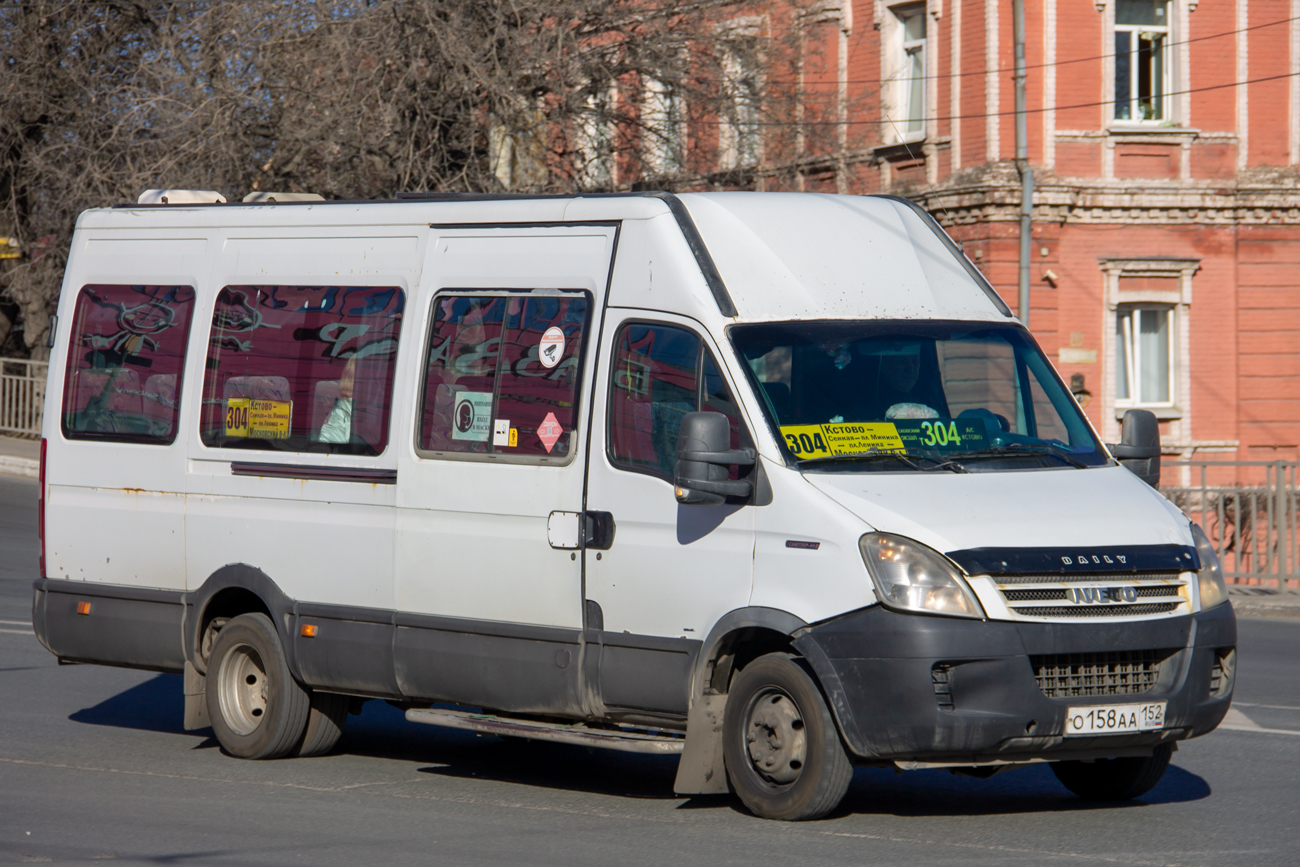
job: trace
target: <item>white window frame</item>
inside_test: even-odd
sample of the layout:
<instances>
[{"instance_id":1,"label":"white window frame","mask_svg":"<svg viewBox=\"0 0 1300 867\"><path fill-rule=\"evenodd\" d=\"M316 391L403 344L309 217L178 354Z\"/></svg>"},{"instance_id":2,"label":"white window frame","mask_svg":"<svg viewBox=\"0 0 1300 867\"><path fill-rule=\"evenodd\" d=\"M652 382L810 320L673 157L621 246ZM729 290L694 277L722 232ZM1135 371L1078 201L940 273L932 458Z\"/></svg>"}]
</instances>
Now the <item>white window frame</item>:
<instances>
[{"instance_id":1,"label":"white window frame","mask_svg":"<svg viewBox=\"0 0 1300 867\"><path fill-rule=\"evenodd\" d=\"M892 4L882 21L882 77L885 93L882 102L882 115L887 122L885 138L897 143L921 142L927 137L930 102L931 64L928 47L931 28L927 1ZM923 78L919 91L920 106L912 105L913 79L911 72L913 67L912 56L918 52L920 56L920 67ZM924 37L914 40L907 40L905 18L920 16L926 33ZM915 121L916 129L910 128Z\"/></svg>"},{"instance_id":2,"label":"white window frame","mask_svg":"<svg viewBox=\"0 0 1300 867\"><path fill-rule=\"evenodd\" d=\"M735 19L717 28L721 54L721 70L727 99L722 109L718 134L718 164L720 169L727 170L755 167L763 160L763 138L759 124L761 112L762 74L759 62L738 47L741 40L756 41L767 25L763 18L755 16ZM743 92L746 81L752 82L752 93Z\"/></svg>"},{"instance_id":3,"label":"white window frame","mask_svg":"<svg viewBox=\"0 0 1300 867\"><path fill-rule=\"evenodd\" d=\"M1103 258L1099 260L1105 285L1104 318L1102 324L1102 359L1105 366L1101 373L1102 397L1102 433L1107 442L1118 442L1119 422L1127 408L1149 409L1168 424L1167 438L1171 446L1191 441L1190 325L1193 276L1200 267L1200 259L1151 258L1143 259ZM1125 349L1116 336L1118 316L1134 308L1159 308L1168 310L1171 317L1169 337L1170 357L1170 401L1163 403L1139 403L1130 385L1130 397L1125 400L1118 399L1116 383L1118 356ZM1120 289L1121 277L1153 277L1170 279L1171 289ZM1137 371L1129 366L1131 384Z\"/></svg>"},{"instance_id":4,"label":"white window frame","mask_svg":"<svg viewBox=\"0 0 1300 867\"><path fill-rule=\"evenodd\" d=\"M1112 55L1116 53L1115 34L1125 32L1130 33L1129 64L1129 119L1115 117L1116 106L1121 97L1116 72L1118 57L1109 57L1105 69L1107 97L1103 110L1107 127L1132 127L1169 126L1186 111L1186 106L1169 95L1179 90L1175 85L1175 77L1185 76L1187 71L1180 63L1175 63L1175 48L1170 45L1176 41L1176 34L1185 30L1179 17L1180 13L1185 16L1185 6L1175 0L1164 0L1166 11L1164 26L1119 24L1115 20L1119 0L1111 0L1105 3L1106 32L1105 55ZM1138 36L1142 33L1161 33L1165 37L1161 52L1161 86L1160 101L1163 116L1149 119L1140 117L1140 101L1137 95L1138 79Z\"/></svg>"},{"instance_id":5,"label":"white window frame","mask_svg":"<svg viewBox=\"0 0 1300 867\"><path fill-rule=\"evenodd\" d=\"M642 174L651 177L668 177L681 174L685 165L686 115L685 101L680 91L658 79L647 76L643 89L641 118L642 128L641 162L643 167Z\"/></svg>"},{"instance_id":6,"label":"white window frame","mask_svg":"<svg viewBox=\"0 0 1300 867\"><path fill-rule=\"evenodd\" d=\"M574 174L577 185L581 190L595 190L612 188L617 182L617 171L614 142L616 131L612 122L602 116L608 114L608 107L615 104L618 96L616 88L612 83L605 94L592 93L587 96L583 112L575 120Z\"/></svg>"},{"instance_id":7,"label":"white window frame","mask_svg":"<svg viewBox=\"0 0 1300 867\"><path fill-rule=\"evenodd\" d=\"M1121 398L1117 392L1115 403L1116 409L1174 407L1176 403L1178 359L1176 349L1177 342L1176 311L1175 306L1123 302L1118 305L1116 313L1116 330L1124 332L1122 338L1117 335L1116 360L1115 368L1118 372L1120 357L1124 358L1127 398ZM1156 363L1154 359L1149 360L1142 355L1140 339L1134 339L1138 332L1137 317L1149 313L1165 317L1166 348L1166 378L1165 391L1168 397L1162 401L1143 401L1139 395L1142 371L1149 364Z\"/></svg>"}]
</instances>

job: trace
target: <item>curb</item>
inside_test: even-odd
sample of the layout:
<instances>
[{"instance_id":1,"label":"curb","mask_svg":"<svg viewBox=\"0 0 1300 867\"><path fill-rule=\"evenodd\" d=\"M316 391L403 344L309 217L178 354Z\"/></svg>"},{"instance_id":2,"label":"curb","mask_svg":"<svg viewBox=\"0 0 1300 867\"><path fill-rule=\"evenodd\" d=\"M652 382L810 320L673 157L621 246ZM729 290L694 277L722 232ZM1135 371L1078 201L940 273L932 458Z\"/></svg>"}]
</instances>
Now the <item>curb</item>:
<instances>
[{"instance_id":1,"label":"curb","mask_svg":"<svg viewBox=\"0 0 1300 867\"><path fill-rule=\"evenodd\" d=\"M39 460L4 455L0 455L0 473L35 478L39 478Z\"/></svg>"}]
</instances>

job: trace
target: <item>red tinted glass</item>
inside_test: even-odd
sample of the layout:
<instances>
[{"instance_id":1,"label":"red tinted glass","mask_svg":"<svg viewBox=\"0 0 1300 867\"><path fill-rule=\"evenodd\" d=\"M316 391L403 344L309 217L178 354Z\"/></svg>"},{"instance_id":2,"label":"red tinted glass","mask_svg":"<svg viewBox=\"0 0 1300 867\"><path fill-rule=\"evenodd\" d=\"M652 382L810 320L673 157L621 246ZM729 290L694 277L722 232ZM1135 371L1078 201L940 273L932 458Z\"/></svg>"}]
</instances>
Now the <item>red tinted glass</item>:
<instances>
[{"instance_id":1,"label":"red tinted glass","mask_svg":"<svg viewBox=\"0 0 1300 867\"><path fill-rule=\"evenodd\" d=\"M217 298L209 347L200 427L202 440L207 446L292 451L315 451L373 455L382 452L387 442L394 371L404 302L403 292L397 287L294 286L233 286L224 288Z\"/></svg>"},{"instance_id":2,"label":"red tinted glass","mask_svg":"<svg viewBox=\"0 0 1300 867\"><path fill-rule=\"evenodd\" d=\"M609 451L612 462L628 469L639 470L671 480L675 461L677 434L683 415L697 409L698 369L700 342L697 336L686 330L668 326L633 324L621 329L616 343L612 372L609 415Z\"/></svg>"},{"instance_id":3,"label":"red tinted glass","mask_svg":"<svg viewBox=\"0 0 1300 867\"><path fill-rule=\"evenodd\" d=\"M430 339L420 437L420 447L429 450L564 458L571 453L577 424L580 371L589 306L586 295L531 295L520 297L444 295L437 300Z\"/></svg>"},{"instance_id":4,"label":"red tinted glass","mask_svg":"<svg viewBox=\"0 0 1300 867\"><path fill-rule=\"evenodd\" d=\"M92 439L167 444L175 440L187 342L195 292L188 286L95 285L84 286L78 297L73 320L64 389L62 424L64 436L70 439Z\"/></svg>"}]
</instances>

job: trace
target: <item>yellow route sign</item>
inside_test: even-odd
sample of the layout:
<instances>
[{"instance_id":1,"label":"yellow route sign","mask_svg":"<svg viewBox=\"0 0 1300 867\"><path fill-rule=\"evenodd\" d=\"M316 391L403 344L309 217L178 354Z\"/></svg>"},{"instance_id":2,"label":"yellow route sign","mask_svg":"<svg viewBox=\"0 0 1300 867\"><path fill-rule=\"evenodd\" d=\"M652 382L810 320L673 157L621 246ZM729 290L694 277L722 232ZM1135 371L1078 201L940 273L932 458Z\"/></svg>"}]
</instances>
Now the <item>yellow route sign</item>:
<instances>
[{"instance_id":1,"label":"yellow route sign","mask_svg":"<svg viewBox=\"0 0 1300 867\"><path fill-rule=\"evenodd\" d=\"M289 437L292 412L292 401L265 400L246 398L233 398L226 401L225 433L226 437L249 437L267 439L285 439Z\"/></svg>"},{"instance_id":2,"label":"yellow route sign","mask_svg":"<svg viewBox=\"0 0 1300 867\"><path fill-rule=\"evenodd\" d=\"M894 422L858 422L782 426L780 430L792 452L800 458L834 455L845 455L860 454L872 451L903 451L905 447Z\"/></svg>"}]
</instances>

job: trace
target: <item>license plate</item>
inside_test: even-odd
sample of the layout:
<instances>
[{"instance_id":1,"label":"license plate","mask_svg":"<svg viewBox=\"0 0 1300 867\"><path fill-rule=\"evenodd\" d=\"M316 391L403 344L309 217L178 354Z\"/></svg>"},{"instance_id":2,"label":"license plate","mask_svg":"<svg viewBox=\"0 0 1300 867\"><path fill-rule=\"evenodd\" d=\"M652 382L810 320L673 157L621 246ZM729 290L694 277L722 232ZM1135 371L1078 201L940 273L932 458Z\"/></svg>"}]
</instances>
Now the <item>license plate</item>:
<instances>
[{"instance_id":1,"label":"license plate","mask_svg":"<svg viewBox=\"0 0 1300 867\"><path fill-rule=\"evenodd\" d=\"M1065 735L1078 735L1106 734L1156 730L1163 728L1166 702L1080 707L1069 708L1067 717Z\"/></svg>"}]
</instances>

